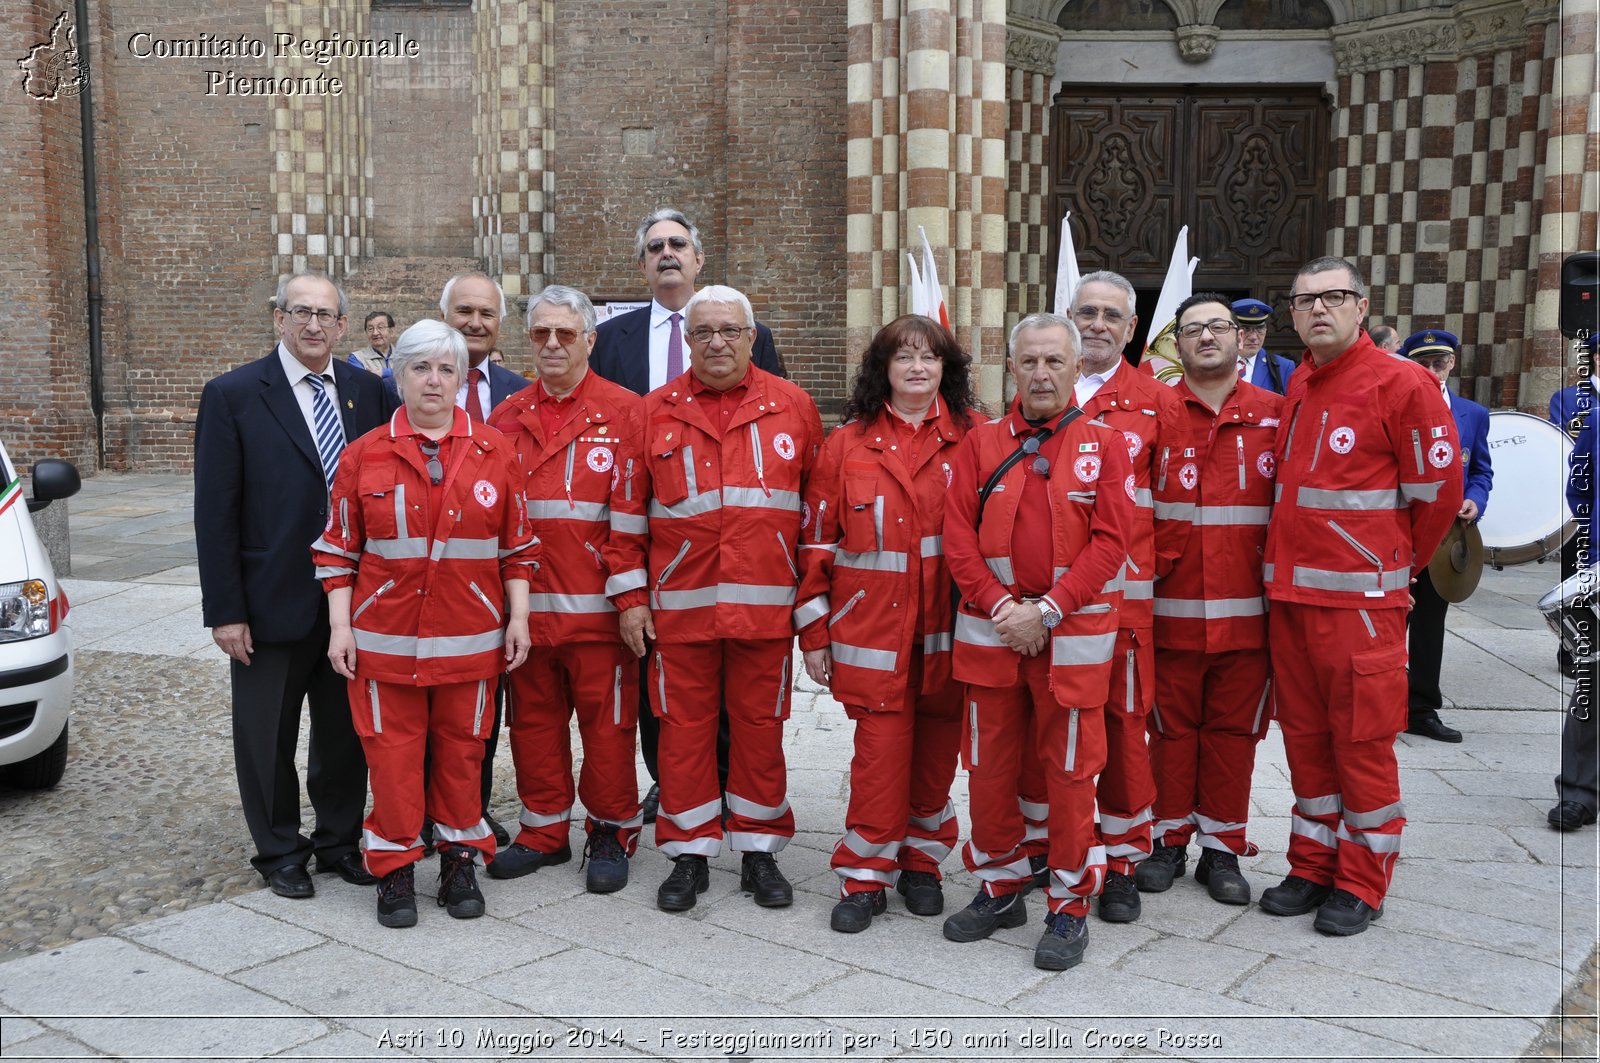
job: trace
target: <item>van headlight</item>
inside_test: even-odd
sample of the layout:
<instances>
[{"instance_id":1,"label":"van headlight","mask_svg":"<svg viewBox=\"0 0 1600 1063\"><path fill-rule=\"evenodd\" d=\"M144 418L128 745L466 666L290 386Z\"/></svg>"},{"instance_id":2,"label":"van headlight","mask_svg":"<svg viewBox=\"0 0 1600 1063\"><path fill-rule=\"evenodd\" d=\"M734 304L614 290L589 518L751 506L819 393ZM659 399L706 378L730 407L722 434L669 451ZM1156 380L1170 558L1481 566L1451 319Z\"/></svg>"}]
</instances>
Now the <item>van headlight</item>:
<instances>
[{"instance_id":1,"label":"van headlight","mask_svg":"<svg viewBox=\"0 0 1600 1063\"><path fill-rule=\"evenodd\" d=\"M53 627L47 586L41 580L28 580L23 582L0 585L0 642L23 640L50 634Z\"/></svg>"}]
</instances>

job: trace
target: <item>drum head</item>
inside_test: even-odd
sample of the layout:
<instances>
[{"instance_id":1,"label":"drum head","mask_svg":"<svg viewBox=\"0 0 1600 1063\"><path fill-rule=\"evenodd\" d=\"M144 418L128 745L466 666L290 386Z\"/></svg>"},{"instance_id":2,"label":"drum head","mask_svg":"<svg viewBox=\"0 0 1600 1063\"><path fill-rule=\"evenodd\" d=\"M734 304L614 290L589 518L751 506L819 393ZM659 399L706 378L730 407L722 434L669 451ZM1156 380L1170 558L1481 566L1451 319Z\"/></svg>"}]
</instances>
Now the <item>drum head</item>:
<instances>
[{"instance_id":1,"label":"drum head","mask_svg":"<svg viewBox=\"0 0 1600 1063\"><path fill-rule=\"evenodd\" d=\"M1429 573L1432 584L1441 598L1450 603L1458 603L1467 599L1475 590L1481 578L1484 562L1484 546L1476 525L1458 519L1453 525L1430 562Z\"/></svg>"},{"instance_id":2,"label":"drum head","mask_svg":"<svg viewBox=\"0 0 1600 1063\"><path fill-rule=\"evenodd\" d=\"M1573 442L1557 427L1541 418L1515 411L1493 411L1489 417L1488 443L1495 476L1491 502L1477 526L1490 563L1499 566L1536 562L1560 547L1576 529L1565 499L1568 460Z\"/></svg>"}]
</instances>

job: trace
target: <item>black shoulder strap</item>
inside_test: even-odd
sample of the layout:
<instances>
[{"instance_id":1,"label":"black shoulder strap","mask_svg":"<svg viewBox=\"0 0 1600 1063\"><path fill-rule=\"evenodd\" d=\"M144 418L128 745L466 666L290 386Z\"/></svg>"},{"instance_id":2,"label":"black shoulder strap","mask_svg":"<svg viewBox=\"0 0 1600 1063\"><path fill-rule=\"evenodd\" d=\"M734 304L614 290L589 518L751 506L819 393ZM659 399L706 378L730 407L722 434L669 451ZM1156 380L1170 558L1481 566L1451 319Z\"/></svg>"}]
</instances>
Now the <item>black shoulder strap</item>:
<instances>
[{"instance_id":1,"label":"black shoulder strap","mask_svg":"<svg viewBox=\"0 0 1600 1063\"><path fill-rule=\"evenodd\" d=\"M994 492L1005 474L1025 456L1026 438L996 469L980 490L975 528L980 527L985 507L989 498ZM1043 429L1027 438L1037 438L1041 446L1045 441L1058 432L1063 430L1084 411L1074 404L1054 426Z\"/></svg>"}]
</instances>

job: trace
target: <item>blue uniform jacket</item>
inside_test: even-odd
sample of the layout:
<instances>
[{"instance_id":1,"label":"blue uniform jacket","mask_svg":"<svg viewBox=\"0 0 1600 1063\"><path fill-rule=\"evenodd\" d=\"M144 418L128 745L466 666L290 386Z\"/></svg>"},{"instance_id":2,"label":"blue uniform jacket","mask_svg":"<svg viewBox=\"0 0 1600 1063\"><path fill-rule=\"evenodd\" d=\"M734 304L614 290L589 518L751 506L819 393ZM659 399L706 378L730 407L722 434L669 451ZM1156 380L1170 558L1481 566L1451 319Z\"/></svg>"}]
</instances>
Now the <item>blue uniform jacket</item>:
<instances>
[{"instance_id":1,"label":"blue uniform jacket","mask_svg":"<svg viewBox=\"0 0 1600 1063\"><path fill-rule=\"evenodd\" d=\"M1462 454L1464 481L1464 497L1477 503L1480 520L1486 509L1493 479L1490 451L1487 442L1489 411L1482 405L1451 393L1450 399L1451 410L1457 426Z\"/></svg>"},{"instance_id":2,"label":"blue uniform jacket","mask_svg":"<svg viewBox=\"0 0 1600 1063\"><path fill-rule=\"evenodd\" d=\"M1549 419L1570 436L1576 439L1582 426L1596 406L1600 406L1600 398L1590 381L1586 380L1578 384L1560 389L1551 398L1549 408Z\"/></svg>"},{"instance_id":3,"label":"blue uniform jacket","mask_svg":"<svg viewBox=\"0 0 1600 1063\"><path fill-rule=\"evenodd\" d=\"M1257 357L1249 383L1279 395L1285 394L1290 377L1296 368L1295 363L1286 357L1275 355L1263 348ZM1274 384L1269 362L1277 366L1280 384Z\"/></svg>"}]
</instances>

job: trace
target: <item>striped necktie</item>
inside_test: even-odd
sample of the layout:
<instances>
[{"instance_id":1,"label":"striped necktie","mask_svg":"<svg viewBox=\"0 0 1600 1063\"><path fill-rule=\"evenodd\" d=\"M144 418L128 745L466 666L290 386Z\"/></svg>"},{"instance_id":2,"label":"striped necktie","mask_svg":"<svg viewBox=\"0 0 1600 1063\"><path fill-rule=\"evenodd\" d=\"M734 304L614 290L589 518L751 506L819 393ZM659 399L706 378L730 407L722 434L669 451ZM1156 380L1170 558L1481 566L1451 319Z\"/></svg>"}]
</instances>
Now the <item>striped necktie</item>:
<instances>
[{"instance_id":1,"label":"striped necktie","mask_svg":"<svg viewBox=\"0 0 1600 1063\"><path fill-rule=\"evenodd\" d=\"M313 395L313 415L317 447L329 489L335 478L341 452L345 444L344 429L333 404L328 395L323 377L309 373L305 379L311 384Z\"/></svg>"}]
</instances>

